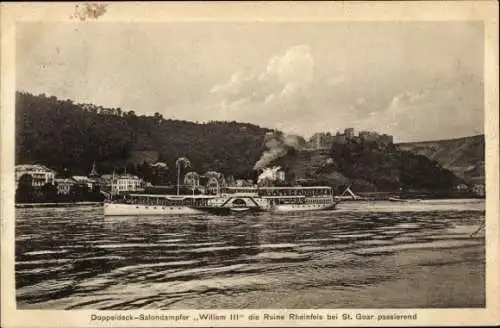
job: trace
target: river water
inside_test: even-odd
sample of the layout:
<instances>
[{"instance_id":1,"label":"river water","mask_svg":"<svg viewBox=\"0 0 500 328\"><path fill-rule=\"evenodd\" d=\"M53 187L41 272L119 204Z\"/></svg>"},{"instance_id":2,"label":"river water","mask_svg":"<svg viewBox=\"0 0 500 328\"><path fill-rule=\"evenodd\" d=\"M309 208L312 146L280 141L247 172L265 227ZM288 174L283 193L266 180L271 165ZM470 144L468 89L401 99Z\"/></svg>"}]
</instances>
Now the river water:
<instances>
[{"instance_id":1,"label":"river water","mask_svg":"<svg viewBox=\"0 0 500 328\"><path fill-rule=\"evenodd\" d=\"M291 308L312 308L445 307L484 307L484 230L474 233L485 219L484 200L445 201L389 202L347 202L340 204L338 210L281 215L266 213L256 215L226 216L104 217L101 208L89 207L30 209L16 209L16 283L18 308L124 310L128 309Z\"/></svg>"}]
</instances>

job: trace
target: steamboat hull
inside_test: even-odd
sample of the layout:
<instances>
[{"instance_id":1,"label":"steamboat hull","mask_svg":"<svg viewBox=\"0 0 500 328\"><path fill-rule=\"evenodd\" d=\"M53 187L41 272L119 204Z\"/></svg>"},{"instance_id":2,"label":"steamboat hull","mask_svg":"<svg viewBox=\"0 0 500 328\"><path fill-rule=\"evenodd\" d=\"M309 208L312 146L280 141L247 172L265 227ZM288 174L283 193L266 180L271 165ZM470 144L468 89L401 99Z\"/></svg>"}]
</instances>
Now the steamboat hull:
<instances>
[{"instance_id":1,"label":"steamboat hull","mask_svg":"<svg viewBox=\"0 0 500 328\"><path fill-rule=\"evenodd\" d=\"M152 206L129 204L104 204L104 216L157 216L180 215L210 214L217 215L222 215L239 214L261 212L265 210L257 207L241 208L243 207L200 207L178 206Z\"/></svg>"},{"instance_id":2,"label":"steamboat hull","mask_svg":"<svg viewBox=\"0 0 500 328\"><path fill-rule=\"evenodd\" d=\"M317 211L334 210L337 203L327 205L277 205L271 208L266 209L255 207L246 208L236 207L212 207L198 208L186 206L153 206L126 204L104 204L104 216L157 216L180 215L189 215L204 214L223 215L255 213L263 212L280 213L298 212Z\"/></svg>"},{"instance_id":3,"label":"steamboat hull","mask_svg":"<svg viewBox=\"0 0 500 328\"><path fill-rule=\"evenodd\" d=\"M289 204L285 205L276 205L272 210L272 212L282 213L295 212L318 211L322 211L333 210L335 209L338 202L336 202L332 204L322 204L324 205L312 204L290 205Z\"/></svg>"},{"instance_id":4,"label":"steamboat hull","mask_svg":"<svg viewBox=\"0 0 500 328\"><path fill-rule=\"evenodd\" d=\"M109 204L104 204L104 216L152 216L175 215L190 215L206 213L202 209L186 206L160 206L125 204L107 203Z\"/></svg>"}]
</instances>

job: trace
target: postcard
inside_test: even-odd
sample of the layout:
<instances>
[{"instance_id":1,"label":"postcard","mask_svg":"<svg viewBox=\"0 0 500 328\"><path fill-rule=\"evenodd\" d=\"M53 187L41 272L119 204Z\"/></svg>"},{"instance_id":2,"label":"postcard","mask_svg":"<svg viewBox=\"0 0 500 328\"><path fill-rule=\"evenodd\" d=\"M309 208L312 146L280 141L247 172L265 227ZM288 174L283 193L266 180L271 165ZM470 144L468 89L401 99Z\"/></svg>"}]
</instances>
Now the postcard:
<instances>
[{"instance_id":1,"label":"postcard","mask_svg":"<svg viewBox=\"0 0 500 328\"><path fill-rule=\"evenodd\" d=\"M499 323L499 210L498 3L491 1L407 2L320 2L10 3L1 5L1 159L2 327L73 327L394 326L485 325Z\"/></svg>"}]
</instances>

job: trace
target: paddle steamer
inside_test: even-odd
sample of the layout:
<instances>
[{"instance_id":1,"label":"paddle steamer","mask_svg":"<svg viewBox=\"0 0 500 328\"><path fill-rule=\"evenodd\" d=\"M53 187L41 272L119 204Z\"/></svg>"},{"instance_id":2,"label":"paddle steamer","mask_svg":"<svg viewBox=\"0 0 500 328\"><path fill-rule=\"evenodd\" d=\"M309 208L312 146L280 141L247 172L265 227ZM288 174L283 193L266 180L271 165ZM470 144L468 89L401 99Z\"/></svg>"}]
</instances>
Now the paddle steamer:
<instances>
[{"instance_id":1,"label":"paddle steamer","mask_svg":"<svg viewBox=\"0 0 500 328\"><path fill-rule=\"evenodd\" d=\"M109 201L104 204L104 215L109 216L177 215L210 213L217 214L223 214L249 212L290 212L305 211L334 210L339 200L334 198L332 187L320 186L303 187L297 186L295 187L227 187L221 188L216 195L169 195L147 194L130 194L118 200Z\"/></svg>"}]
</instances>

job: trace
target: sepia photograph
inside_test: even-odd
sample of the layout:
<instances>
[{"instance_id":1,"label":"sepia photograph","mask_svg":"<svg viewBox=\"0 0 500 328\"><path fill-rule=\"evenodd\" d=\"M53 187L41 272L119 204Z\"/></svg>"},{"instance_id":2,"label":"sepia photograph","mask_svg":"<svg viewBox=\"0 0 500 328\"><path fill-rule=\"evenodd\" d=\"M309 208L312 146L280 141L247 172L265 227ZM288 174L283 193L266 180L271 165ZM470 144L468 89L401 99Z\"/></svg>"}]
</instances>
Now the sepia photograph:
<instances>
[{"instance_id":1,"label":"sepia photograph","mask_svg":"<svg viewBox=\"0 0 500 328\"><path fill-rule=\"evenodd\" d=\"M483 20L434 20L240 21L236 20L152 21L102 21L112 4L79 4L66 21L17 21L15 27L15 79L13 101L12 205L15 302L16 310L143 310L288 309L287 319L326 319L314 309L394 309L389 316L412 318L404 309L487 309L486 255L486 187L485 74L486 38ZM199 320L234 320L209 312ZM281 320L281 314L267 312L264 320ZM300 309L310 309L306 318L294 312ZM375 319L354 314L356 320Z\"/></svg>"}]
</instances>

